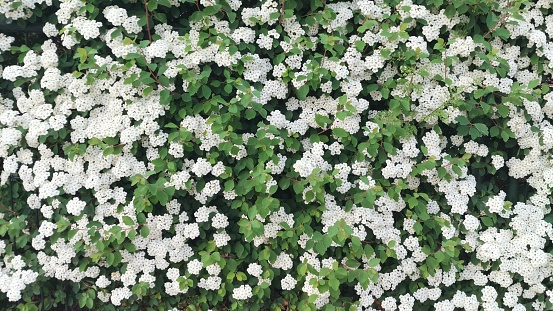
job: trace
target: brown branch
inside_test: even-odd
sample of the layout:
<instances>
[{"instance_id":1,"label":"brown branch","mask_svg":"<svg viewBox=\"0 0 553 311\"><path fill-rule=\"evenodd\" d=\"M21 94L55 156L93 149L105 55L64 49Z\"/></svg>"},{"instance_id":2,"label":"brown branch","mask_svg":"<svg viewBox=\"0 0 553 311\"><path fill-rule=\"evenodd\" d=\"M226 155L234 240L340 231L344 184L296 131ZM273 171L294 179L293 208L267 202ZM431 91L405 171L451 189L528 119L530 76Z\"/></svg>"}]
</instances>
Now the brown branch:
<instances>
[{"instance_id":1,"label":"brown branch","mask_svg":"<svg viewBox=\"0 0 553 311\"><path fill-rule=\"evenodd\" d=\"M491 119L492 123L495 123L493 124L501 130L505 129L496 122L495 121L494 119Z\"/></svg>"},{"instance_id":2,"label":"brown branch","mask_svg":"<svg viewBox=\"0 0 553 311\"><path fill-rule=\"evenodd\" d=\"M279 176L282 176L290 180L290 181L297 182L302 182L299 180L294 178L288 177L288 176L284 174L280 174ZM236 180L235 178L234 180Z\"/></svg>"},{"instance_id":3,"label":"brown branch","mask_svg":"<svg viewBox=\"0 0 553 311\"><path fill-rule=\"evenodd\" d=\"M150 28L149 17L149 11L147 5L147 0L144 0L144 4L146 13L146 21L147 25L148 37L151 44L152 42L152 37Z\"/></svg>"},{"instance_id":4,"label":"brown branch","mask_svg":"<svg viewBox=\"0 0 553 311\"><path fill-rule=\"evenodd\" d=\"M319 135L324 133L331 129L330 127L327 128L317 133Z\"/></svg>"},{"instance_id":5,"label":"brown branch","mask_svg":"<svg viewBox=\"0 0 553 311\"><path fill-rule=\"evenodd\" d=\"M447 68L448 70L447 63L447 55L444 61L444 83L446 83L445 81L447 78Z\"/></svg>"},{"instance_id":6,"label":"brown branch","mask_svg":"<svg viewBox=\"0 0 553 311\"><path fill-rule=\"evenodd\" d=\"M482 37L486 38L489 35L501 24L505 22L505 18L508 16L510 7L512 6L512 3L513 2L509 1L506 7L506 12L504 12L498 20L496 24Z\"/></svg>"},{"instance_id":7,"label":"brown branch","mask_svg":"<svg viewBox=\"0 0 553 311\"><path fill-rule=\"evenodd\" d=\"M327 49L325 48L322 58L322 59L321 63L320 68L323 68L325 59L326 57Z\"/></svg>"},{"instance_id":8,"label":"brown branch","mask_svg":"<svg viewBox=\"0 0 553 311\"><path fill-rule=\"evenodd\" d=\"M283 22L284 10L285 3L284 0L281 1L281 7L280 18L279 22L281 26Z\"/></svg>"},{"instance_id":9,"label":"brown branch","mask_svg":"<svg viewBox=\"0 0 553 311\"><path fill-rule=\"evenodd\" d=\"M148 65L147 67L152 77L157 83L161 88L169 90L167 88L162 85L158 78L155 74ZM147 62L145 55L141 52L143 51L139 49L140 52L145 61ZM174 95L175 95L175 93L174 91L170 91L171 94Z\"/></svg>"},{"instance_id":10,"label":"brown branch","mask_svg":"<svg viewBox=\"0 0 553 311\"><path fill-rule=\"evenodd\" d=\"M225 253L223 256L223 258L234 258L237 257L233 254Z\"/></svg>"},{"instance_id":11,"label":"brown branch","mask_svg":"<svg viewBox=\"0 0 553 311\"><path fill-rule=\"evenodd\" d=\"M373 295L372 298L373 296L374 301L375 309L381 311L386 310L382 307L381 302L377 297Z\"/></svg>"},{"instance_id":12,"label":"brown branch","mask_svg":"<svg viewBox=\"0 0 553 311\"><path fill-rule=\"evenodd\" d=\"M2 204L0 204L0 208L3 210L8 212L14 215L19 216L20 214L11 209L7 207Z\"/></svg>"}]
</instances>

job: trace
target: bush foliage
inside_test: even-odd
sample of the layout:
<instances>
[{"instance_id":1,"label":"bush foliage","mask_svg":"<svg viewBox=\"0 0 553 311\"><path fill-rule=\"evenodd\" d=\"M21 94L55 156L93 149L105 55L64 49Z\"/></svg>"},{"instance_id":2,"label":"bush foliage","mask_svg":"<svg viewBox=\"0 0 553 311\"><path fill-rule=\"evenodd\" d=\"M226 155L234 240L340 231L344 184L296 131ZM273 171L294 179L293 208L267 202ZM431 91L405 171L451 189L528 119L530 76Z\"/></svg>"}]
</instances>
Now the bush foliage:
<instances>
[{"instance_id":1,"label":"bush foliage","mask_svg":"<svg viewBox=\"0 0 553 311\"><path fill-rule=\"evenodd\" d=\"M549 0L400 0L276 0L120 0L5 0L0 3L1 94L0 99L0 297L3 307L24 311L74 308L106 310L552 310L553 266L551 191L553 187L553 93L550 89L553 61L553 10Z\"/></svg>"}]
</instances>

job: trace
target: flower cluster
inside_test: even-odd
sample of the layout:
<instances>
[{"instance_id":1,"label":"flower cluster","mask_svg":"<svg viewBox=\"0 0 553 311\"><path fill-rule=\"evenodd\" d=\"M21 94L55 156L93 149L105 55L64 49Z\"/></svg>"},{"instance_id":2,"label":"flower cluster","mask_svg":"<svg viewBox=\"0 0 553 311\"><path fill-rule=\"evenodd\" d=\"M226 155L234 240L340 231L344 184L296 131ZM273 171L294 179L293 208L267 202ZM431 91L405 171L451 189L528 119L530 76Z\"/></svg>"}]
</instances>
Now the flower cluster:
<instances>
[{"instance_id":1,"label":"flower cluster","mask_svg":"<svg viewBox=\"0 0 553 311\"><path fill-rule=\"evenodd\" d=\"M421 310L544 310L553 308L553 219L551 213L553 181L553 93L550 88L553 71L553 10L550 1L467 1L358 0L348 1L244 1L240 0L162 1L9 1L0 3L3 22L29 26L30 36L0 35L0 209L0 297L29 311L39 299L43 309L73 303L80 308L99 309L107 305L145 309L155 305L171 310L187 305L238 310L255 305L258 309Z\"/></svg>"}]
</instances>

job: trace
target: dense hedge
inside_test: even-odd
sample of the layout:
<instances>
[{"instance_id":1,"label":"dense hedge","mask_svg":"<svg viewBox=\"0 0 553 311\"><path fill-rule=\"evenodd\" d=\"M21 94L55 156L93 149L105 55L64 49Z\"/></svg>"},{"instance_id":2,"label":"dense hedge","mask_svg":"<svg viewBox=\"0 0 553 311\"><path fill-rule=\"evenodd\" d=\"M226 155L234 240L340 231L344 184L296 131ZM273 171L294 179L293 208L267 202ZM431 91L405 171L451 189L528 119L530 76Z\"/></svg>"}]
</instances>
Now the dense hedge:
<instances>
[{"instance_id":1,"label":"dense hedge","mask_svg":"<svg viewBox=\"0 0 553 311\"><path fill-rule=\"evenodd\" d=\"M102 1L98 0L7 0L0 2L0 74L0 300L2 307L21 310L67 310L75 308L106 310L551 310L553 299L553 235L551 205L553 182L553 93L550 89L553 61L553 11L550 0L374 0L333 1L149 0Z\"/></svg>"}]
</instances>

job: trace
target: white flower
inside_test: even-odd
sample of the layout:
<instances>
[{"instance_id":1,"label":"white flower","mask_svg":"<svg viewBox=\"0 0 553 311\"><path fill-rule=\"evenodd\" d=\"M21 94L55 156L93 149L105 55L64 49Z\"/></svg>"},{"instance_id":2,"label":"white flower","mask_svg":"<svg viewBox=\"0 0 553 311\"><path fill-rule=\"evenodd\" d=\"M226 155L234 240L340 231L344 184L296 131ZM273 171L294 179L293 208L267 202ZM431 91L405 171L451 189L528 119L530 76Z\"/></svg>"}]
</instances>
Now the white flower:
<instances>
[{"instance_id":1,"label":"white flower","mask_svg":"<svg viewBox=\"0 0 553 311\"><path fill-rule=\"evenodd\" d=\"M497 170L503 167L504 165L504 158L500 155L493 155L491 156L492 160L492 164L495 168Z\"/></svg>"},{"instance_id":2,"label":"white flower","mask_svg":"<svg viewBox=\"0 0 553 311\"><path fill-rule=\"evenodd\" d=\"M188 272L197 276L203 267L203 263L197 259L194 259L188 263L187 268Z\"/></svg>"},{"instance_id":3,"label":"white flower","mask_svg":"<svg viewBox=\"0 0 553 311\"><path fill-rule=\"evenodd\" d=\"M75 216L79 216L82 212L86 205L86 202L82 201L77 198L74 198L68 202L66 206L67 212Z\"/></svg>"},{"instance_id":4,"label":"white flower","mask_svg":"<svg viewBox=\"0 0 553 311\"><path fill-rule=\"evenodd\" d=\"M253 296L252 292L252 288L248 285L241 285L240 287L236 288L233 289L233 292L232 297L237 300L245 300L252 297Z\"/></svg>"},{"instance_id":5,"label":"white flower","mask_svg":"<svg viewBox=\"0 0 553 311\"><path fill-rule=\"evenodd\" d=\"M281 280L281 286L283 290L293 290L295 287L297 283L297 281L290 275L286 275L286 277Z\"/></svg>"}]
</instances>

